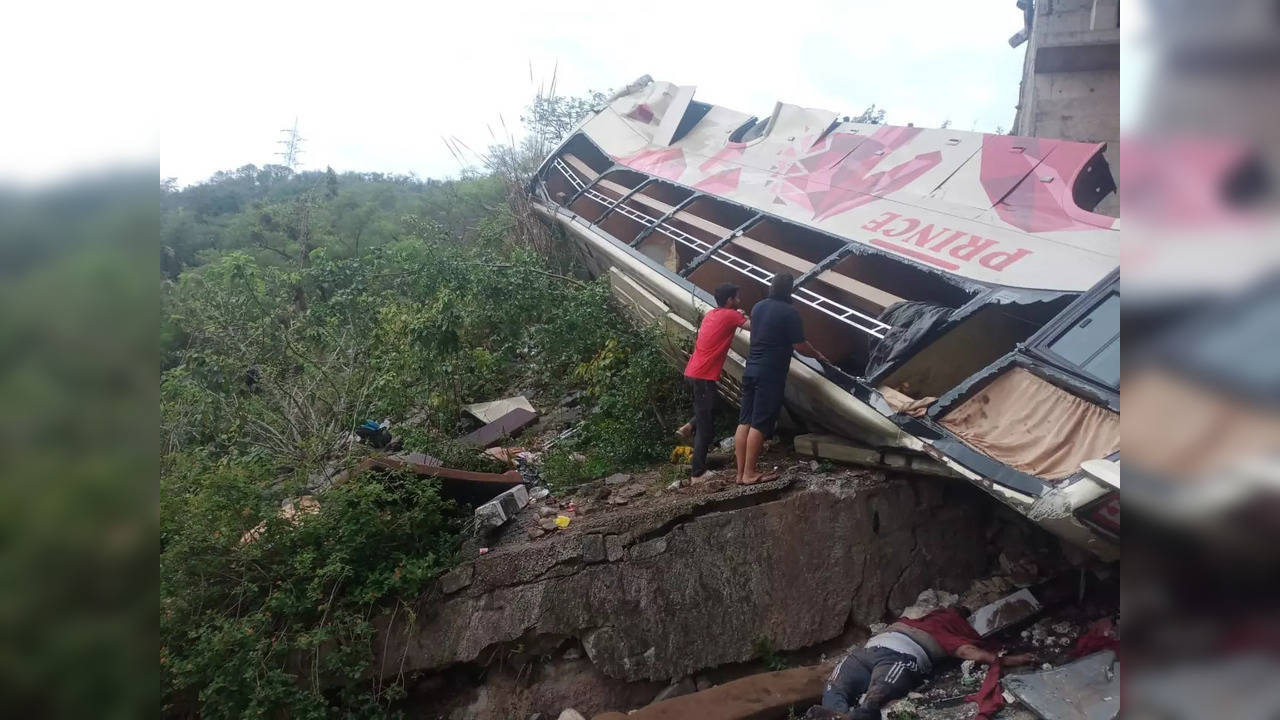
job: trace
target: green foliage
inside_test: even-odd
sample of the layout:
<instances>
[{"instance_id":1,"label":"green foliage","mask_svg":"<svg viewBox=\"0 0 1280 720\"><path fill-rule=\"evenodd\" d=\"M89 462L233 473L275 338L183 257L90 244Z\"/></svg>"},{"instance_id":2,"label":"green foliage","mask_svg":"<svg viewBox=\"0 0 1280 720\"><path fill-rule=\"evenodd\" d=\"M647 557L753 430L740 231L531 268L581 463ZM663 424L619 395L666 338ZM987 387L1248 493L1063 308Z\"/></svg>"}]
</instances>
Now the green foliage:
<instances>
[{"instance_id":1,"label":"green foliage","mask_svg":"<svg viewBox=\"0 0 1280 720\"><path fill-rule=\"evenodd\" d=\"M886 116L886 110L882 108L878 108L874 102L866 108L862 113L852 118L851 122L874 124L884 124Z\"/></svg>"},{"instance_id":2,"label":"green foliage","mask_svg":"<svg viewBox=\"0 0 1280 720\"><path fill-rule=\"evenodd\" d=\"M161 204L162 269L169 278L176 278L183 269L207 264L230 252L242 251L262 264L286 265L305 264L312 250L324 249L328 257L356 257L372 248L385 246L407 235L410 217L429 218L451 237L466 238L481 219L488 216L503 203L505 188L500 178L492 175L469 175L453 180L424 180L411 176L325 171L294 172L284 167L247 165L231 172L219 172L206 182L179 189L172 182L162 183Z\"/></svg>"},{"instance_id":3,"label":"green foliage","mask_svg":"<svg viewBox=\"0 0 1280 720\"><path fill-rule=\"evenodd\" d=\"M162 443L162 660L165 714L234 717L265 715L295 717L378 716L394 712L401 685L371 676L373 621L391 612L405 612L432 579L451 564L465 513L440 497L438 483L417 478L357 476L318 495L320 512L290 521L279 516L281 503L299 495L312 477L354 461L364 447L348 443L348 433L363 420L391 419L407 450L427 452L453 467L497 471L494 461L456 441L466 431L461 406L518 391L549 401L580 390L584 417L576 432L547 454L543 475L552 483L571 485L668 454L670 425L685 405L678 374L662 354L657 330L638 330L614 309L606 284L567 276L525 245L506 207L455 216L433 210L400 216L402 190L338 174L336 195L321 174L319 191L295 193L297 177L272 171L263 197L222 213L198 215L174 203L164 215L189 224L192 238L225 232L224 239L261 233L266 245L229 241L189 263L175 255L176 275L163 284L161 408ZM352 245L317 239L318 218L391 229L356 251ZM198 187L188 194L217 207L236 207L236 197ZM476 178L450 186L461 196L483 197L490 179ZM303 212L314 234L294 233ZM262 524L257 540L241 543L241 536ZM342 210L357 192L373 195ZM231 177L211 184L249 182Z\"/></svg>"},{"instance_id":4,"label":"green foliage","mask_svg":"<svg viewBox=\"0 0 1280 720\"><path fill-rule=\"evenodd\" d=\"M452 504L439 496L436 484L399 476L359 476L324 493L318 513L299 513L293 521L279 516L277 498L261 492L271 475L262 464L209 465L198 457L176 458L162 480L161 651L166 715L198 713L206 719L259 716L305 718L329 717L331 705L341 705L349 716L382 717L385 703L398 698L398 685L382 686L366 674L374 660L372 649L375 613L388 609L399 598L412 599L437 574L451 565L458 523ZM257 539L241 539L258 526Z\"/></svg>"},{"instance_id":5,"label":"green foliage","mask_svg":"<svg viewBox=\"0 0 1280 720\"><path fill-rule=\"evenodd\" d=\"M753 641L753 654L758 659L771 671L778 671L786 669L788 665L787 661L780 655L769 637L762 635L756 637Z\"/></svg>"},{"instance_id":6,"label":"green foliage","mask_svg":"<svg viewBox=\"0 0 1280 720\"><path fill-rule=\"evenodd\" d=\"M521 121L532 133L548 143L558 143L567 137L570 131L594 108L604 103L608 97L607 93L592 90L585 96L579 97L554 95L554 91L550 94L539 94L521 117Z\"/></svg>"}]
</instances>

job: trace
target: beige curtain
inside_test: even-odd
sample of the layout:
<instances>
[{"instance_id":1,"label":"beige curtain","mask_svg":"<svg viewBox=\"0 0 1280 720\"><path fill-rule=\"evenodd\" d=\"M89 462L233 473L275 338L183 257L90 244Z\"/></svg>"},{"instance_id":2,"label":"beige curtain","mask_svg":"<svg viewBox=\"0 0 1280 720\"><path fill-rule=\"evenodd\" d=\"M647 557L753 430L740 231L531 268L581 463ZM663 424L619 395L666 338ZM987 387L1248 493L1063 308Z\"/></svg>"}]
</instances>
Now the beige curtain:
<instances>
[{"instance_id":1,"label":"beige curtain","mask_svg":"<svg viewBox=\"0 0 1280 720\"><path fill-rule=\"evenodd\" d=\"M985 387L941 418L940 423L975 449L1011 467L1038 477L1051 480L1064 478L1077 471L1081 462L1106 456L1119 450L1120 436L1119 415L1071 394L1021 368L1014 368L1005 372Z\"/></svg>"},{"instance_id":2,"label":"beige curtain","mask_svg":"<svg viewBox=\"0 0 1280 720\"><path fill-rule=\"evenodd\" d=\"M937 398L933 396L915 399L888 385L882 385L877 388L885 400L896 413L904 413L913 417L923 417L927 412L928 408Z\"/></svg>"}]
</instances>

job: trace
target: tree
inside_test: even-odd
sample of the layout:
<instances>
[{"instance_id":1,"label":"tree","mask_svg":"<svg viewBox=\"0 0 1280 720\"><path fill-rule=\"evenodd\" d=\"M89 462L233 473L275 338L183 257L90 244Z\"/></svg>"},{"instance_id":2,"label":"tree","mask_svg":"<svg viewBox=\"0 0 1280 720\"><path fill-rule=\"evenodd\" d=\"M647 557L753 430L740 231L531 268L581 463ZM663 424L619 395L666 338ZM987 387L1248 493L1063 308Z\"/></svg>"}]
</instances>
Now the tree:
<instances>
[{"instance_id":1,"label":"tree","mask_svg":"<svg viewBox=\"0 0 1280 720\"><path fill-rule=\"evenodd\" d=\"M326 193L329 198L333 198L337 196L338 192L338 179L336 174L331 166L326 166Z\"/></svg>"},{"instance_id":2,"label":"tree","mask_svg":"<svg viewBox=\"0 0 1280 720\"><path fill-rule=\"evenodd\" d=\"M607 93L592 90L582 97L571 97L539 94L520 119L533 135L545 143L556 144L563 140L578 123L597 106L605 102L608 97Z\"/></svg>"},{"instance_id":3,"label":"tree","mask_svg":"<svg viewBox=\"0 0 1280 720\"><path fill-rule=\"evenodd\" d=\"M853 122L871 124L885 124L886 110L877 107L875 103L872 103L859 115L852 119Z\"/></svg>"}]
</instances>

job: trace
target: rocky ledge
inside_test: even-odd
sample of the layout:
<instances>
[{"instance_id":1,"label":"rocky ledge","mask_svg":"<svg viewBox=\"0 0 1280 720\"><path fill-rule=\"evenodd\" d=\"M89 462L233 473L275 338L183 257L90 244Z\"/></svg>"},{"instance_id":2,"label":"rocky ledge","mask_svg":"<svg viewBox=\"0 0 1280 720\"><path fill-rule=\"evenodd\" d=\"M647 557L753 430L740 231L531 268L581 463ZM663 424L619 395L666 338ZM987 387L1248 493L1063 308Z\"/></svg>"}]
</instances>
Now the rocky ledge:
<instances>
[{"instance_id":1,"label":"rocky ledge","mask_svg":"<svg viewBox=\"0 0 1280 720\"><path fill-rule=\"evenodd\" d=\"M412 608L381 619L376 650L385 675L433 671L464 663L489 664L511 652L539 653L578 647L603 675L625 681L665 680L756 657L763 641L778 652L808 647L840 636L850 625L862 627L881 620L887 608L901 609L927 587L961 591L988 568L991 560L986 537L993 505L965 483L943 479L855 472L815 478L796 477L750 487L739 487L575 521L572 532L495 548L454 570Z\"/></svg>"}]
</instances>

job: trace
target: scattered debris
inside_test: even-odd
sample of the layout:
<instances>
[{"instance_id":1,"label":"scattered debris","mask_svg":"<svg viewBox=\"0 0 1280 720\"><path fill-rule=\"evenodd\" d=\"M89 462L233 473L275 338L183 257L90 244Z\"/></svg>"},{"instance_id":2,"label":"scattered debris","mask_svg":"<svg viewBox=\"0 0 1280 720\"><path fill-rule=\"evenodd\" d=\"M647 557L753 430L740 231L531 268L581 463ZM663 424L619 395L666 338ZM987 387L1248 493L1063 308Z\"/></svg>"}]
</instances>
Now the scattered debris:
<instances>
[{"instance_id":1,"label":"scattered debris","mask_svg":"<svg viewBox=\"0 0 1280 720\"><path fill-rule=\"evenodd\" d=\"M914 604L903 610L902 616L911 619L919 619L937 610L954 605L959 600L958 595L934 589L927 589L920 592Z\"/></svg>"},{"instance_id":2,"label":"scattered debris","mask_svg":"<svg viewBox=\"0 0 1280 720\"><path fill-rule=\"evenodd\" d=\"M557 720L586 720L583 716L575 710L571 708L567 708L558 716Z\"/></svg>"},{"instance_id":3,"label":"scattered debris","mask_svg":"<svg viewBox=\"0 0 1280 720\"><path fill-rule=\"evenodd\" d=\"M485 450L484 454L500 462L515 465L517 456L521 453L526 451L522 448L518 447L507 447L495 446Z\"/></svg>"},{"instance_id":4,"label":"scattered debris","mask_svg":"<svg viewBox=\"0 0 1280 720\"><path fill-rule=\"evenodd\" d=\"M1120 700L1120 671L1115 652L1109 650L1093 654L1055 669L1041 672L1006 676L1003 681L1005 689L1030 710L1046 720L1110 720L1119 716Z\"/></svg>"},{"instance_id":5,"label":"scattered debris","mask_svg":"<svg viewBox=\"0 0 1280 720\"><path fill-rule=\"evenodd\" d=\"M543 450L547 450L553 447L561 441L571 436L580 430L586 424L583 422L578 422L576 425L563 431L556 436L544 442L541 446ZM581 453L573 453L571 457L576 455L581 457ZM585 456L582 456L583 460L585 462Z\"/></svg>"},{"instance_id":6,"label":"scattered debris","mask_svg":"<svg viewBox=\"0 0 1280 720\"><path fill-rule=\"evenodd\" d=\"M1111 617L1106 617L1089 624L1087 631L1080 636L1069 652L1069 657L1078 658L1103 650L1119 651L1119 640L1114 621ZM1054 625L1055 632L1058 627Z\"/></svg>"},{"instance_id":7,"label":"scattered debris","mask_svg":"<svg viewBox=\"0 0 1280 720\"><path fill-rule=\"evenodd\" d=\"M296 499L285 499L277 516L295 525L299 516L318 513L321 507L317 499L310 495L304 495ZM254 542L266 531L266 521L262 521L249 530L243 533L240 539L241 546Z\"/></svg>"},{"instance_id":8,"label":"scattered debris","mask_svg":"<svg viewBox=\"0 0 1280 720\"><path fill-rule=\"evenodd\" d=\"M490 550L488 547L482 547L477 550L478 554L483 555L487 554Z\"/></svg>"},{"instance_id":9,"label":"scattered debris","mask_svg":"<svg viewBox=\"0 0 1280 720\"><path fill-rule=\"evenodd\" d=\"M858 466L878 468L907 469L920 473L947 476L954 476L953 471L937 461L929 457L882 451L880 449L868 447L838 436L822 434L804 434L795 436L794 446L797 453L816 458L829 460Z\"/></svg>"},{"instance_id":10,"label":"scattered debris","mask_svg":"<svg viewBox=\"0 0 1280 720\"><path fill-rule=\"evenodd\" d=\"M1024 588L1014 593L975 610L970 618L970 622L981 637L987 637L993 634L1031 617L1042 609L1041 603L1029 590Z\"/></svg>"},{"instance_id":11,"label":"scattered debris","mask_svg":"<svg viewBox=\"0 0 1280 720\"><path fill-rule=\"evenodd\" d=\"M518 454L515 459L515 463L517 470L521 476L523 482L530 485L538 483L540 479L539 471L536 465L540 457L540 453L534 453L526 451Z\"/></svg>"},{"instance_id":12,"label":"scattered debris","mask_svg":"<svg viewBox=\"0 0 1280 720\"><path fill-rule=\"evenodd\" d=\"M692 455L692 446L680 445L674 448L670 456L670 463L676 465L687 464L691 461Z\"/></svg>"},{"instance_id":13,"label":"scattered debris","mask_svg":"<svg viewBox=\"0 0 1280 720\"><path fill-rule=\"evenodd\" d=\"M464 405L463 410L486 424L494 422L513 410L520 409L536 414L536 411L525 396L518 395L512 397L486 402Z\"/></svg>"},{"instance_id":14,"label":"scattered debris","mask_svg":"<svg viewBox=\"0 0 1280 720\"><path fill-rule=\"evenodd\" d=\"M380 423L371 420L367 420L353 431L360 440L371 447L379 449L386 448L393 443L393 439L389 428L390 424L389 420L384 420Z\"/></svg>"},{"instance_id":15,"label":"scattered debris","mask_svg":"<svg viewBox=\"0 0 1280 720\"><path fill-rule=\"evenodd\" d=\"M530 491L530 497L535 500L541 500L549 496L550 490L544 487L539 487Z\"/></svg>"},{"instance_id":16,"label":"scattered debris","mask_svg":"<svg viewBox=\"0 0 1280 720\"><path fill-rule=\"evenodd\" d=\"M511 436L537 421L537 413L521 408L516 408L469 434L460 440L464 444L486 448L491 446L503 439Z\"/></svg>"},{"instance_id":17,"label":"scattered debris","mask_svg":"<svg viewBox=\"0 0 1280 720\"><path fill-rule=\"evenodd\" d=\"M478 532L485 532L490 531L504 524L530 502L528 489L523 485L516 485L489 501L476 508L474 514Z\"/></svg>"},{"instance_id":18,"label":"scattered debris","mask_svg":"<svg viewBox=\"0 0 1280 720\"><path fill-rule=\"evenodd\" d=\"M567 516L563 515L559 515L554 519L554 523L557 528L562 529L568 527L571 522L571 518Z\"/></svg>"},{"instance_id":19,"label":"scattered debris","mask_svg":"<svg viewBox=\"0 0 1280 720\"><path fill-rule=\"evenodd\" d=\"M735 437L731 435L721 441L718 446L719 450L723 452L733 452L735 448Z\"/></svg>"}]
</instances>

